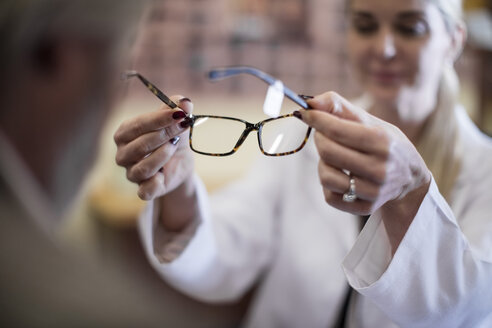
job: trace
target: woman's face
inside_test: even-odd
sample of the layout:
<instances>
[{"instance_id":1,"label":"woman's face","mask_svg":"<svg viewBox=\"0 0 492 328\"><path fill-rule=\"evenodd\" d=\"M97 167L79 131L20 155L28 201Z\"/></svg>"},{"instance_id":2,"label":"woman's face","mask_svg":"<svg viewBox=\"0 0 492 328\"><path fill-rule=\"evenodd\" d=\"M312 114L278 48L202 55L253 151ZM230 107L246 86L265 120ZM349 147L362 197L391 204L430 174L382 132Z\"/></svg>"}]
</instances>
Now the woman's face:
<instances>
[{"instance_id":1,"label":"woman's face","mask_svg":"<svg viewBox=\"0 0 492 328\"><path fill-rule=\"evenodd\" d=\"M443 17L437 7L429 1L421 0L352 0L350 5L349 16L348 47L351 63L364 89L373 97L376 102L397 102L401 97L420 98L424 97L435 102L440 79L443 66L447 60L451 60L451 38L446 27Z\"/></svg>"}]
</instances>

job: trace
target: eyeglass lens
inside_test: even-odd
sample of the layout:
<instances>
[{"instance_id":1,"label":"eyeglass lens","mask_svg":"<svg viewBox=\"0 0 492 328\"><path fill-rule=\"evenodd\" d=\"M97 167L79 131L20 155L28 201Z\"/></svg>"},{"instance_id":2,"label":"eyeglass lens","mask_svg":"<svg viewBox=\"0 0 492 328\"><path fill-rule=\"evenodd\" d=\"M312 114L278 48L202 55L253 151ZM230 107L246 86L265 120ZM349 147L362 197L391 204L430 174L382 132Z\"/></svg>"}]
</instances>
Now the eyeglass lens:
<instances>
[{"instance_id":1,"label":"eyeglass lens","mask_svg":"<svg viewBox=\"0 0 492 328\"><path fill-rule=\"evenodd\" d=\"M219 155L223 156L235 152L240 145L239 142L245 133L247 133L247 124L239 120L220 117L200 116L195 118L191 133L191 145L193 150L201 153ZM294 116L286 116L280 118L263 121L259 127L259 142L261 150L268 155L276 156L297 151L302 147L308 132L308 126Z\"/></svg>"},{"instance_id":2,"label":"eyeglass lens","mask_svg":"<svg viewBox=\"0 0 492 328\"><path fill-rule=\"evenodd\" d=\"M288 153L299 150L299 148L303 146L306 136L309 127L299 119L293 116L288 116L281 118L267 121L262 126L259 134L261 142L261 147L263 152L270 155L275 155Z\"/></svg>"}]
</instances>

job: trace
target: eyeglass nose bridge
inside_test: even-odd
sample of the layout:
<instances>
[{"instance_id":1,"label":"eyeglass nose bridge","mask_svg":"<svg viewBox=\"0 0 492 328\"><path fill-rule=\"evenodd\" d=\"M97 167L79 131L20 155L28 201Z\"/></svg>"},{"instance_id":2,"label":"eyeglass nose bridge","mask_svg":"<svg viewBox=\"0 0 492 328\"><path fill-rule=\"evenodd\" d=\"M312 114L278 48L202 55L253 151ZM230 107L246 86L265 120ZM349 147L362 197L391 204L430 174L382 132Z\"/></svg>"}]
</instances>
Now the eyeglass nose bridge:
<instances>
[{"instance_id":1,"label":"eyeglass nose bridge","mask_svg":"<svg viewBox=\"0 0 492 328\"><path fill-rule=\"evenodd\" d=\"M243 122L246 124L246 127L241 135L239 139L234 147L234 151L235 153L238 149L244 142L250 133L250 132L255 131L259 131L261 127L262 123L262 122L257 123L255 124L247 122Z\"/></svg>"}]
</instances>

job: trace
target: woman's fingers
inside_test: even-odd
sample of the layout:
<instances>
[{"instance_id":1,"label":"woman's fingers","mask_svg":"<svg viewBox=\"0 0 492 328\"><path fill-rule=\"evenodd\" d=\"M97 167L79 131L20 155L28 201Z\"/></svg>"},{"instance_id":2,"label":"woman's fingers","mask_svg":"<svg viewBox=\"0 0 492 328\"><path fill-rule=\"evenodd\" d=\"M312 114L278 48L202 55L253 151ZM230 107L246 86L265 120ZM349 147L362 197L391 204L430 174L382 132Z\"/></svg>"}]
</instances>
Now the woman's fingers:
<instances>
[{"instance_id":1,"label":"woman's fingers","mask_svg":"<svg viewBox=\"0 0 492 328\"><path fill-rule=\"evenodd\" d=\"M116 155L116 161L118 165L129 168L127 174L130 180L136 182L148 177L149 172L155 171L155 168L149 166L155 158L159 158L158 162L164 164L169 159L169 155L164 159L160 157L162 155L163 149L174 152L179 140L176 137L186 131L187 127L183 127L179 124L193 110L193 105L189 99L181 96L173 96L172 99L181 108L177 109L171 109L166 106L157 111L140 115L123 123L115 133L114 138L118 148ZM165 145L169 142L169 146Z\"/></svg>"},{"instance_id":2,"label":"woman's fingers","mask_svg":"<svg viewBox=\"0 0 492 328\"><path fill-rule=\"evenodd\" d=\"M141 199L150 200L163 195L173 190L183 183L185 179L189 177L193 169L193 159L188 144L179 140L188 137L188 125L182 123L193 110L193 105L189 99L174 95L171 99L177 104L179 108L172 109L166 106L157 111L140 115L121 124L114 136L117 147L116 160L117 164L126 168L127 179L139 185L138 195Z\"/></svg>"},{"instance_id":3,"label":"woman's fingers","mask_svg":"<svg viewBox=\"0 0 492 328\"><path fill-rule=\"evenodd\" d=\"M327 203L341 210L361 215L369 214L389 201L401 199L410 192L430 182L430 174L423 161L413 145L398 128L375 117L353 105L335 93L327 93L309 101L313 110L301 111L303 121L316 130L315 139L316 147L320 156L320 162L318 167L320 180ZM342 196L350 190L357 197L352 201ZM350 179L354 179L355 189L350 185ZM344 170L350 171L350 177L345 174Z\"/></svg>"},{"instance_id":4,"label":"woman's fingers","mask_svg":"<svg viewBox=\"0 0 492 328\"><path fill-rule=\"evenodd\" d=\"M364 199L374 199L377 195L378 191L376 186L382 184L386 177L386 162L389 152L389 138L385 130L377 124L370 124L370 117L367 113L356 107L335 93L327 93L308 102L315 109L302 112L302 118L305 122L316 130L315 139L316 146L321 160L326 167L332 167L339 171L348 170L362 181L362 188L366 188ZM339 187L333 191L341 192ZM368 187L369 183L373 183L373 187ZM335 188L337 186L329 186Z\"/></svg>"},{"instance_id":5,"label":"woman's fingers","mask_svg":"<svg viewBox=\"0 0 492 328\"><path fill-rule=\"evenodd\" d=\"M332 114L315 109L302 112L302 120L315 129L316 131L342 145L362 152L375 154L385 158L388 154L388 137L384 130L378 126L367 126L358 122L342 119Z\"/></svg>"},{"instance_id":6,"label":"woman's fingers","mask_svg":"<svg viewBox=\"0 0 492 328\"><path fill-rule=\"evenodd\" d=\"M385 132L380 127L374 126L366 126L360 123L341 119L331 114L315 110L311 110L303 113L303 120L306 116L305 122L314 128L318 132L344 146L366 153L376 154L383 157L387 156L388 143L388 139Z\"/></svg>"},{"instance_id":7,"label":"woman's fingers","mask_svg":"<svg viewBox=\"0 0 492 328\"><path fill-rule=\"evenodd\" d=\"M150 178L154 175L169 161L176 151L177 147L171 144L167 143L157 149L148 156L129 168L127 170L127 179L132 182L139 183Z\"/></svg>"},{"instance_id":8,"label":"woman's fingers","mask_svg":"<svg viewBox=\"0 0 492 328\"><path fill-rule=\"evenodd\" d=\"M358 122L363 122L366 114L364 110L357 107L352 104L347 100L338 94L331 91L315 97L307 101L312 108L325 112L332 114L342 119L347 120Z\"/></svg>"},{"instance_id":9,"label":"woman's fingers","mask_svg":"<svg viewBox=\"0 0 492 328\"><path fill-rule=\"evenodd\" d=\"M148 179L139 183L139 187L137 193L140 199L148 201L151 200L160 195L164 193L165 189L165 178L163 173L157 172L155 175Z\"/></svg>"},{"instance_id":10,"label":"woman's fingers","mask_svg":"<svg viewBox=\"0 0 492 328\"><path fill-rule=\"evenodd\" d=\"M340 170L320 162L318 168L318 170L320 181L324 189L330 190L338 194L343 194L348 191L350 183L350 177L342 171ZM358 198L369 201L375 201L379 195L380 185L357 176L351 176L355 181L356 191Z\"/></svg>"},{"instance_id":11,"label":"woman's fingers","mask_svg":"<svg viewBox=\"0 0 492 328\"><path fill-rule=\"evenodd\" d=\"M165 110L160 110L140 115L121 124L114 136L115 143L118 145L126 144L145 134L166 128L173 130L173 134L176 135L184 130L179 126L178 122L183 119L186 115L181 109L170 109L166 108Z\"/></svg>"},{"instance_id":12,"label":"woman's fingers","mask_svg":"<svg viewBox=\"0 0 492 328\"><path fill-rule=\"evenodd\" d=\"M386 176L385 157L383 159L376 155L369 153L363 153L340 144L318 132L315 133L315 142L321 161L327 165L335 167L341 170L347 170L358 176L376 183L382 183Z\"/></svg>"},{"instance_id":13,"label":"woman's fingers","mask_svg":"<svg viewBox=\"0 0 492 328\"><path fill-rule=\"evenodd\" d=\"M353 202L348 203L343 200L343 194L336 193L328 189L324 189L325 201L330 205L340 210L351 213L355 215L367 215L371 214L374 210L374 206L373 202L365 200L358 198Z\"/></svg>"},{"instance_id":14,"label":"woman's fingers","mask_svg":"<svg viewBox=\"0 0 492 328\"><path fill-rule=\"evenodd\" d=\"M175 95L177 96L171 96L171 100L177 104L179 108L183 110L185 113L189 115L190 114L193 112L193 104L190 99L179 95Z\"/></svg>"},{"instance_id":15,"label":"woman's fingers","mask_svg":"<svg viewBox=\"0 0 492 328\"><path fill-rule=\"evenodd\" d=\"M315 139L316 147L320 156L320 162L318 167L320 180L327 203L338 209L360 215L370 214L374 209L374 205L380 203L381 193L387 181L387 166L389 158L391 136L382 124L366 112L352 104L335 93L329 92L317 97L309 102L313 110L302 111L302 120L316 130ZM357 196L353 202L344 201L343 196L350 188L350 179L354 180L356 189L351 191ZM344 173L345 169L351 172L350 176Z\"/></svg>"},{"instance_id":16,"label":"woman's fingers","mask_svg":"<svg viewBox=\"0 0 492 328\"><path fill-rule=\"evenodd\" d=\"M120 145L116 157L116 162L118 165L126 167L135 163L146 157L164 144L169 142L171 140L178 134L182 132L182 129L179 129L174 126L170 126L159 130L147 133L126 144Z\"/></svg>"}]
</instances>

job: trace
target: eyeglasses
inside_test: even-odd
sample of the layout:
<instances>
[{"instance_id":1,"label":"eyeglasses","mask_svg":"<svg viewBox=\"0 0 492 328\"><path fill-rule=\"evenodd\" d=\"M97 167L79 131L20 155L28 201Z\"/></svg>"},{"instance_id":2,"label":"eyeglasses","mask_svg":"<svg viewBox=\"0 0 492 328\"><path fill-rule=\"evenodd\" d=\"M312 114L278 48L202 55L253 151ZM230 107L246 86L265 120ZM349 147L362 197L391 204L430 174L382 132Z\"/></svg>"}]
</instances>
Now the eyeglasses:
<instances>
[{"instance_id":1,"label":"eyeglasses","mask_svg":"<svg viewBox=\"0 0 492 328\"><path fill-rule=\"evenodd\" d=\"M288 114L264 120L257 123L251 123L238 118L224 116L206 115L195 115L189 114L186 119L190 122L189 144L193 151L200 154L210 156L226 156L234 154L252 131L257 131L259 148L264 155L271 156L284 156L299 152L306 144L312 129L292 114ZM279 81L261 70L251 67L236 66L216 69L209 72L208 76L210 80L214 81L240 74L247 74L255 76L273 87ZM153 84L136 71L129 71L124 74L124 78L136 77L155 95L173 110L179 106L175 103ZM283 85L283 94L306 110L310 108L305 100L312 97L299 95Z\"/></svg>"}]
</instances>

